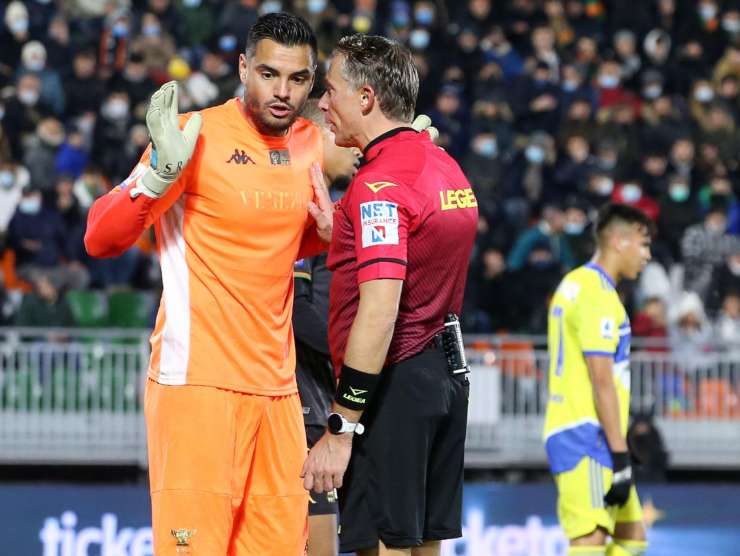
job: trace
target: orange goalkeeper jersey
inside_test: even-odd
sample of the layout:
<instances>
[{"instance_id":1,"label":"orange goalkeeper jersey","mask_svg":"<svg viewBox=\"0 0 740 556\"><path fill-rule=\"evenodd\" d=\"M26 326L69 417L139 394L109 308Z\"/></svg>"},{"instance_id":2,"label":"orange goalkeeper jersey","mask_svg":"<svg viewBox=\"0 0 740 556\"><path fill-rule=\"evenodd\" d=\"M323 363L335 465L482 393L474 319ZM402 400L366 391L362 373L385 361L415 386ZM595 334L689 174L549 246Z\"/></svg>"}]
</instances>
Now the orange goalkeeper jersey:
<instances>
[{"instance_id":1,"label":"orange goalkeeper jersey","mask_svg":"<svg viewBox=\"0 0 740 556\"><path fill-rule=\"evenodd\" d=\"M202 110L203 124L193 157L177 181L160 200L141 195L131 200L128 189L143 175L149 164L149 148L125 182L95 203L89 213L85 245L92 256L117 256L133 244L144 228L155 223L163 280L163 293L153 334L149 376L158 383L176 385L189 384L206 385L271 396L295 393L295 355L291 321L293 294L293 265L296 258L312 255L328 247L319 240L306 204L314 197L309 175L310 164L323 160L321 133L314 124L299 118L284 137L262 136L244 114L240 99L233 99L222 105ZM180 116L181 126L188 116Z\"/></svg>"}]
</instances>

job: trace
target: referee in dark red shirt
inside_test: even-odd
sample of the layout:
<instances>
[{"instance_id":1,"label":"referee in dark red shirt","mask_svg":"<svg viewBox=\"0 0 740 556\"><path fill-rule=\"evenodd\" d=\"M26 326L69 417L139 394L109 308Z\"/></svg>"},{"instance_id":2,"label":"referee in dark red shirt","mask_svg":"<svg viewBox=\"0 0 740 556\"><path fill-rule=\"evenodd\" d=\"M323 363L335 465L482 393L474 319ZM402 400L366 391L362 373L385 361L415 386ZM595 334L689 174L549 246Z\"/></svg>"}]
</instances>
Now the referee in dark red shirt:
<instances>
[{"instance_id":1,"label":"referee in dark red shirt","mask_svg":"<svg viewBox=\"0 0 740 556\"><path fill-rule=\"evenodd\" d=\"M335 207L333 237L327 264L333 273L330 296L329 341L334 366L341 371L328 431L312 449L304 467L305 486L320 491L340 487L341 551L361 554L438 556L442 539L460 537L464 447L469 389L458 324L447 315L461 311L469 258L478 224L477 202L459 166L424 133L417 133L410 126L418 91L418 75L409 50L383 37L357 35L341 39L334 52L326 80L327 91L319 102L339 146L362 148L365 160L340 203Z\"/></svg>"}]
</instances>

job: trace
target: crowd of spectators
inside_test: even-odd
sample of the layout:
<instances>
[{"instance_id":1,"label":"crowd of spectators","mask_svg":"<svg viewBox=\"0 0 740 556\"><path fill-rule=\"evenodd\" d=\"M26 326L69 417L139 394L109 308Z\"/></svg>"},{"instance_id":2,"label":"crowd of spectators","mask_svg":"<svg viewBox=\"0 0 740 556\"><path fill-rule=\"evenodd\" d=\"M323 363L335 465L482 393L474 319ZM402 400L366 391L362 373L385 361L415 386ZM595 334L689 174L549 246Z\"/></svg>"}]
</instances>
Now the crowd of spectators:
<instances>
[{"instance_id":1,"label":"crowd of spectators","mask_svg":"<svg viewBox=\"0 0 740 556\"><path fill-rule=\"evenodd\" d=\"M28 295L47 306L62 303L66 289L158 288L158 279L149 236L119 260L95 261L87 257L82 246L86 211L94 199L125 178L149 140L143 120L149 95L162 83L174 78L181 84L180 111L199 109L241 94L236 65L249 28L260 13L287 9L304 15L317 32L322 64L337 38L353 32L380 33L406 43L413 51L422 80L417 111L429 113L441 133L440 144L459 160L476 192L480 211L479 235L470 269L464 319L467 331L545 333L548 299L564 272L590 259L595 245L590 231L596 208L610 200L636 205L655 221L654 260L639 282L623 291L638 335L669 339L679 347L715 338L740 340L740 119L740 2L733 0L385 0L130 0L17 0L0 4L0 243L16 257L2 267L33 287ZM28 322L18 298L3 292L1 319Z\"/></svg>"}]
</instances>

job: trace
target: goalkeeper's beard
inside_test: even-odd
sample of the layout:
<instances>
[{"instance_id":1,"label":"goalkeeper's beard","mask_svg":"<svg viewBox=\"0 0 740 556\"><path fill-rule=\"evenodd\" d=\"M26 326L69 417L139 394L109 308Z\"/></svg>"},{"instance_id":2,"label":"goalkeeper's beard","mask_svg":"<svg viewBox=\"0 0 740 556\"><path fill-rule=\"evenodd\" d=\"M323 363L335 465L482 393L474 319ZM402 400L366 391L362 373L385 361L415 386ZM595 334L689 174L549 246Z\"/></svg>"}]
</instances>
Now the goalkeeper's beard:
<instances>
[{"instance_id":1,"label":"goalkeeper's beard","mask_svg":"<svg viewBox=\"0 0 740 556\"><path fill-rule=\"evenodd\" d=\"M258 100L251 98L246 94L244 96L244 105L247 112L252 120L263 133L270 135L281 135L285 133L287 129L291 127L297 118L299 113L292 104L286 103L281 103L290 107L292 111L287 117L278 119L273 116L269 110L270 103L261 105Z\"/></svg>"}]
</instances>

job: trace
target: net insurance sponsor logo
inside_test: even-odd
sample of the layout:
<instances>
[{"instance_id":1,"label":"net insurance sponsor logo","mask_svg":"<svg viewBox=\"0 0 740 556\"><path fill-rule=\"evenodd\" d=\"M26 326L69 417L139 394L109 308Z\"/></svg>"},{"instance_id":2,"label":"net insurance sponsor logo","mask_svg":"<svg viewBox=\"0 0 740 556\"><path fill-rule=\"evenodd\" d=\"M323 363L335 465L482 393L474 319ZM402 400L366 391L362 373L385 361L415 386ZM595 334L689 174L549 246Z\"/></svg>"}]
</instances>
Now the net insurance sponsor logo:
<instances>
[{"instance_id":1,"label":"net insurance sponsor logo","mask_svg":"<svg viewBox=\"0 0 740 556\"><path fill-rule=\"evenodd\" d=\"M475 508L466 511L462 538L443 542L441 556L566 556L568 544L565 536L560 527L544 525L541 518L536 515L529 515L524 524L490 525L483 510Z\"/></svg>"},{"instance_id":2,"label":"net insurance sponsor logo","mask_svg":"<svg viewBox=\"0 0 740 556\"><path fill-rule=\"evenodd\" d=\"M52 517L46 518L39 535L43 548L42 556L153 556L152 537L151 527L132 528L128 527L119 527L118 516L112 513L106 513L101 516L100 527L95 526L79 527L77 514L72 511L65 511L60 518Z\"/></svg>"}]
</instances>

